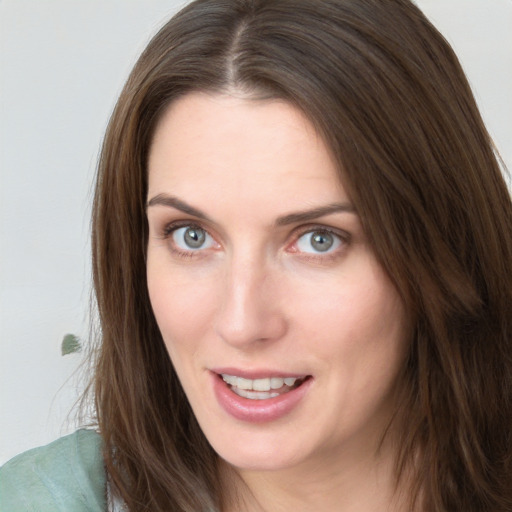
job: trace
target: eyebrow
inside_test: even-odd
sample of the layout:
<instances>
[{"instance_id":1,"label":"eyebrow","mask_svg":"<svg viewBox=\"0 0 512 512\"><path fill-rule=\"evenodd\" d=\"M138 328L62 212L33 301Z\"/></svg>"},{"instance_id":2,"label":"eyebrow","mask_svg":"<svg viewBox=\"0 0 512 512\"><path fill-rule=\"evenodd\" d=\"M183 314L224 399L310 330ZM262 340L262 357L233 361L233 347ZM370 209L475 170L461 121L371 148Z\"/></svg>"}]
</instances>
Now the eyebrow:
<instances>
[{"instance_id":1,"label":"eyebrow","mask_svg":"<svg viewBox=\"0 0 512 512\"><path fill-rule=\"evenodd\" d=\"M288 214L278 218L275 223L278 226L283 226L296 223L310 221L330 214L347 212L348 213L357 213L353 205L349 203L333 203L328 205L319 207L309 210Z\"/></svg>"},{"instance_id":2,"label":"eyebrow","mask_svg":"<svg viewBox=\"0 0 512 512\"><path fill-rule=\"evenodd\" d=\"M354 206L348 203L333 203L323 206L303 211L291 213L277 218L275 222L275 226L283 226L291 224L310 221L330 214L347 212L348 213L356 213ZM193 216L207 221L211 221L208 215L174 196L163 194L159 194L148 201L146 208L159 205L162 206L171 207Z\"/></svg>"},{"instance_id":3,"label":"eyebrow","mask_svg":"<svg viewBox=\"0 0 512 512\"><path fill-rule=\"evenodd\" d=\"M158 205L170 207L174 208L188 214L204 220L211 221L211 220L205 213L198 209L177 198L177 197L164 194L159 194L149 200L145 208Z\"/></svg>"}]
</instances>

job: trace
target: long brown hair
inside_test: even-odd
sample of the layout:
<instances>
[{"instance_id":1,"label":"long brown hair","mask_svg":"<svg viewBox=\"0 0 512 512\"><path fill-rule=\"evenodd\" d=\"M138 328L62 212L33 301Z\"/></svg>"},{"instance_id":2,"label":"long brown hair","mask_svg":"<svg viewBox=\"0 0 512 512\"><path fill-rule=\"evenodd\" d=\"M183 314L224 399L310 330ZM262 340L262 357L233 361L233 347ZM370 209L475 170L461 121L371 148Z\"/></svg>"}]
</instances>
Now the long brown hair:
<instances>
[{"instance_id":1,"label":"long brown hair","mask_svg":"<svg viewBox=\"0 0 512 512\"><path fill-rule=\"evenodd\" d=\"M430 511L512 511L512 204L493 147L479 114L468 83L450 46L409 0L198 0L187 6L161 29L140 57L123 90L107 130L99 166L93 214L93 252L94 280L102 333L94 384L98 422L105 444L105 463L111 482L131 511L189 511L221 509L223 493L218 484L217 458L197 424L170 361L152 313L146 285L145 258L148 231L145 213L148 150L155 126L168 103L193 90L220 92L237 90L249 95L280 97L300 108L313 122L336 157L376 255L400 292L415 330L401 379L399 403L394 419L401 433L396 479L407 473L419 506Z\"/></svg>"}]
</instances>

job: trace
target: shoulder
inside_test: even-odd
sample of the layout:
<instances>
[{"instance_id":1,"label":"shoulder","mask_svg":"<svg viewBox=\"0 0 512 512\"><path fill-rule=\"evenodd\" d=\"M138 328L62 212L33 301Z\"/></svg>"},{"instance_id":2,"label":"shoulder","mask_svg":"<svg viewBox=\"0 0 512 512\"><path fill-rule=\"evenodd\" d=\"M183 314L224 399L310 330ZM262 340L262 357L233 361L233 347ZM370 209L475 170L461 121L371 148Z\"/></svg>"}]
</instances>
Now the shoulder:
<instances>
[{"instance_id":1,"label":"shoulder","mask_svg":"<svg viewBox=\"0 0 512 512\"><path fill-rule=\"evenodd\" d=\"M10 460L0 470L0 512L44 512L48 511L91 512L104 512L106 508L106 491L105 474L101 450L102 443L101 438L94 430L79 430L73 434L63 437L48 445L30 450Z\"/></svg>"}]
</instances>

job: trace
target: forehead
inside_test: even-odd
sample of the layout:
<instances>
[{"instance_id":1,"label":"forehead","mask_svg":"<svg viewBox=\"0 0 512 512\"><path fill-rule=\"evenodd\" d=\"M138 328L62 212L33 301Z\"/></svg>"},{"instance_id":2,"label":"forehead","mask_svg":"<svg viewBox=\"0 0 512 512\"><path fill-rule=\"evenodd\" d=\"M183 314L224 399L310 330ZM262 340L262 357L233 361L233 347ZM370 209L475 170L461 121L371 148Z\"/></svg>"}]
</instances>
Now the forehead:
<instances>
[{"instance_id":1,"label":"forehead","mask_svg":"<svg viewBox=\"0 0 512 512\"><path fill-rule=\"evenodd\" d=\"M218 94L192 93L171 104L158 124L149 153L149 195L168 192L185 196L190 199L206 199L200 193L207 190L211 199L215 197L228 198L232 195L258 196L259 202L280 197L283 201L291 195L297 195L307 201L334 201L345 195L341 182L338 166L324 142L311 123L300 110L283 100L256 100Z\"/></svg>"}]
</instances>

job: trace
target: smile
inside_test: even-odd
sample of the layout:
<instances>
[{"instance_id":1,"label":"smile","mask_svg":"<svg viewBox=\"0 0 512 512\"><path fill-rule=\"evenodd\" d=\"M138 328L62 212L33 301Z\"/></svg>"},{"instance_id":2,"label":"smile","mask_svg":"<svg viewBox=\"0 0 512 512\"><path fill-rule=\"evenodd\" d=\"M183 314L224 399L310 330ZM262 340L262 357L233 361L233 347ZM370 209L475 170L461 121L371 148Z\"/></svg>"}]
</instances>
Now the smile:
<instances>
[{"instance_id":1,"label":"smile","mask_svg":"<svg viewBox=\"0 0 512 512\"><path fill-rule=\"evenodd\" d=\"M250 399L257 400L266 400L271 398L275 398L294 389L302 384L306 377L287 377L283 378L279 377L274 377L255 379L249 379L232 375L225 374L221 374L222 379L227 383L231 390L239 396Z\"/></svg>"},{"instance_id":2,"label":"smile","mask_svg":"<svg viewBox=\"0 0 512 512\"><path fill-rule=\"evenodd\" d=\"M258 423L274 421L289 414L301 404L305 399L313 385L314 379L312 375L286 375L276 376L280 373L268 371L246 372L232 368L210 370L212 386L217 402L228 415L244 422Z\"/></svg>"}]
</instances>

